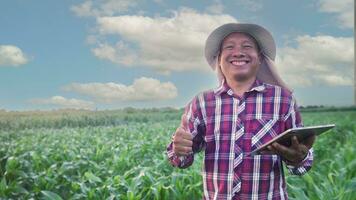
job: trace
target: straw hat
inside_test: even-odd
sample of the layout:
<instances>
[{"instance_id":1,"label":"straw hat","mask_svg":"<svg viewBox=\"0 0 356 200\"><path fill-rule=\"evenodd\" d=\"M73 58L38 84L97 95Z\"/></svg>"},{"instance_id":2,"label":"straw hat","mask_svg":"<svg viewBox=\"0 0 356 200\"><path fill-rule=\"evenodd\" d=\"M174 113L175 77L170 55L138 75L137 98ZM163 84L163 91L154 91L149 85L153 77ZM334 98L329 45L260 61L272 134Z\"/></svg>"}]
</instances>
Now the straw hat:
<instances>
[{"instance_id":1,"label":"straw hat","mask_svg":"<svg viewBox=\"0 0 356 200\"><path fill-rule=\"evenodd\" d=\"M221 26L215 29L208 37L206 41L205 48L205 56L207 61L214 71L218 65L218 58L220 53L220 49L222 42L229 34L237 32L247 34L254 38L261 51L261 53L263 56L263 61L257 74L257 79L267 83L281 86L288 89L288 87L283 81L278 74L276 69L274 65L274 61L276 56L276 46L273 38L270 32L264 28L260 26L255 24L233 23L229 23Z\"/></svg>"}]
</instances>

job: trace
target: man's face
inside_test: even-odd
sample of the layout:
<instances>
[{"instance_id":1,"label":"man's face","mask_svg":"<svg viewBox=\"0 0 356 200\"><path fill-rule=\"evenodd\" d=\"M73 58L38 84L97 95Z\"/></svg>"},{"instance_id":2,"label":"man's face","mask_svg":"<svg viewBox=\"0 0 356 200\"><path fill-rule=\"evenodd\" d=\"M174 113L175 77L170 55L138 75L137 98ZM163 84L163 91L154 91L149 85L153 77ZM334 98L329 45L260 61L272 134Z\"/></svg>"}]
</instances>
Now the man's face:
<instances>
[{"instance_id":1,"label":"man's face","mask_svg":"<svg viewBox=\"0 0 356 200\"><path fill-rule=\"evenodd\" d=\"M246 34L242 33L232 33L225 38L222 44L219 59L219 63L223 74L228 81L239 82L243 82L247 80L253 79L256 77L259 67L261 58L259 52L258 47L253 38Z\"/></svg>"}]
</instances>

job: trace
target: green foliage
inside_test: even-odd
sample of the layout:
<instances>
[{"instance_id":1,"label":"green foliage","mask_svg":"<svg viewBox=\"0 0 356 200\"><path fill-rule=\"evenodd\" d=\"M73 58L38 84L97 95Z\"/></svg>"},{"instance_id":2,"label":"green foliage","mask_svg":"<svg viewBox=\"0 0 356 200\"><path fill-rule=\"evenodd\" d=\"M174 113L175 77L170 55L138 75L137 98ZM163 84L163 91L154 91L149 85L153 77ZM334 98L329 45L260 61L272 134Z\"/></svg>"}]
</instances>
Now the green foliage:
<instances>
[{"instance_id":1,"label":"green foliage","mask_svg":"<svg viewBox=\"0 0 356 200\"><path fill-rule=\"evenodd\" d=\"M202 153L197 157L192 167L183 170L171 167L166 158L165 149L170 140L171 135L179 124L180 117L182 110L146 110L127 109L119 111L93 112L53 113L35 113L33 118L27 113L6 113L10 116L3 113L0 119L1 124L9 124L8 128L0 128L0 199L123 199L127 200L142 199L201 199L202 191L202 180L201 175ZM356 136L356 111L340 111L338 112L311 112L303 113L305 125L336 123L336 128L318 138L314 146L315 154L315 161L312 170L306 175L301 177L286 175L288 190L291 199L352 199L356 194L356 160L354 155Z\"/></svg>"},{"instance_id":2,"label":"green foliage","mask_svg":"<svg viewBox=\"0 0 356 200\"><path fill-rule=\"evenodd\" d=\"M0 130L5 130L10 131L37 128L53 128L60 129L66 127L76 128L77 127L88 127L125 125L135 123L144 123L165 121L169 121L179 119L183 111L181 108L180 110L173 108L165 108L157 109L155 108L147 109L126 108L121 110L98 111L78 110L68 110L46 111L37 111L20 112L12 111L8 112L0 109Z\"/></svg>"},{"instance_id":3,"label":"green foliage","mask_svg":"<svg viewBox=\"0 0 356 200\"><path fill-rule=\"evenodd\" d=\"M289 194L292 199L353 199L356 194L356 157L353 155L356 150L355 146L356 136L356 111L340 111L338 112L323 112L305 113L303 114L305 125L326 124L333 123L337 125L334 129L318 138L314 146L314 151L315 155L313 167L309 173L301 177L289 176L287 178Z\"/></svg>"},{"instance_id":4,"label":"green foliage","mask_svg":"<svg viewBox=\"0 0 356 200\"><path fill-rule=\"evenodd\" d=\"M62 200L62 198L57 194L50 191L41 191L41 192L44 196L45 198L43 199L50 200Z\"/></svg>"}]
</instances>

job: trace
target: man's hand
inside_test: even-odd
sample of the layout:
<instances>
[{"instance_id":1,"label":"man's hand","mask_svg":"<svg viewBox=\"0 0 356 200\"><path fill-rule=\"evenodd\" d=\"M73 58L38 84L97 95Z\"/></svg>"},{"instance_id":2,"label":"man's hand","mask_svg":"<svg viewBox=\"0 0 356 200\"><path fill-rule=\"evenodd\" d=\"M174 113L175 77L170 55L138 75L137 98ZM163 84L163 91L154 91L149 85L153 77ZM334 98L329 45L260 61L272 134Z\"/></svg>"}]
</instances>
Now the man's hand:
<instances>
[{"instance_id":1,"label":"man's hand","mask_svg":"<svg viewBox=\"0 0 356 200\"><path fill-rule=\"evenodd\" d=\"M172 138L173 146L173 150L176 155L181 156L185 156L190 154L191 152L192 154L193 139L192 134L188 132L187 123L187 119L185 114L182 115L181 124L179 128L178 127L173 137Z\"/></svg>"},{"instance_id":2,"label":"man's hand","mask_svg":"<svg viewBox=\"0 0 356 200\"><path fill-rule=\"evenodd\" d=\"M291 143L292 143L290 147L287 147L276 142L273 143L267 147L269 151L270 151L281 156L291 163L291 164L295 166L299 164L307 155L309 150L312 146L315 140L315 135L313 135L303 140L300 144L296 136L292 136Z\"/></svg>"}]
</instances>

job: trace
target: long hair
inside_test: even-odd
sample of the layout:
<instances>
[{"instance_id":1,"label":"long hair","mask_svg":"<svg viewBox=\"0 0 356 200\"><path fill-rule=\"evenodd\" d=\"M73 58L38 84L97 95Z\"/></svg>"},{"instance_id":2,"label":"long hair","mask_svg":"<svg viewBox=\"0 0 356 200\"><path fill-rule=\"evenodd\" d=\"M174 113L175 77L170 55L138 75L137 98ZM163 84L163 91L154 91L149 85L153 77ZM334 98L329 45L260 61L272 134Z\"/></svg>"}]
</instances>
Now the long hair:
<instances>
[{"instance_id":1,"label":"long hair","mask_svg":"<svg viewBox=\"0 0 356 200\"><path fill-rule=\"evenodd\" d=\"M268 56L263 53L261 53L262 60L257 73L257 79L263 82L274 85L277 85L288 90L292 92L292 91L288 85L284 82L278 74L275 65L274 61L268 57ZM223 73L222 72L221 67L219 63L219 60L220 54L216 60L216 71L219 83L220 84L222 84L225 77Z\"/></svg>"},{"instance_id":2,"label":"long hair","mask_svg":"<svg viewBox=\"0 0 356 200\"><path fill-rule=\"evenodd\" d=\"M216 67L215 67L218 79L220 85L219 85L220 87L222 83L223 85L223 80L225 80L225 78L222 72L221 67L219 63L219 59L220 58L216 59Z\"/></svg>"}]
</instances>

